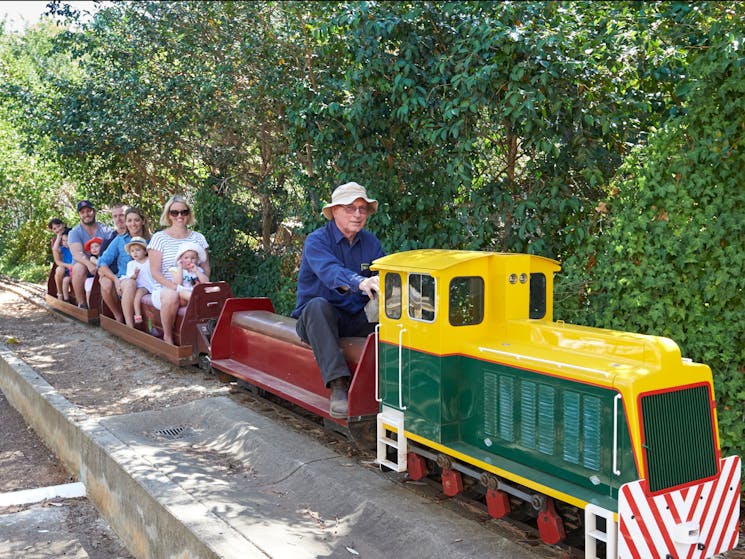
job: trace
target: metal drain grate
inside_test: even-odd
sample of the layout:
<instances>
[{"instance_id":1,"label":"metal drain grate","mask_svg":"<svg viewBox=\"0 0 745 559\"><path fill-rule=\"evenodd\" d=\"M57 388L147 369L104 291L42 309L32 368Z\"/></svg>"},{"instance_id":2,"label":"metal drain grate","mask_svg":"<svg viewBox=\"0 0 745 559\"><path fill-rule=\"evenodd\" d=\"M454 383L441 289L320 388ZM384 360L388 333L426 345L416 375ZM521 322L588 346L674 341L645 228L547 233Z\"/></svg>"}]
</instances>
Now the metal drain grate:
<instances>
[{"instance_id":1,"label":"metal drain grate","mask_svg":"<svg viewBox=\"0 0 745 559\"><path fill-rule=\"evenodd\" d=\"M179 440L187 437L193 434L193 430L187 425L180 425L178 426L173 426L164 428L154 431L155 436L169 440Z\"/></svg>"}]
</instances>

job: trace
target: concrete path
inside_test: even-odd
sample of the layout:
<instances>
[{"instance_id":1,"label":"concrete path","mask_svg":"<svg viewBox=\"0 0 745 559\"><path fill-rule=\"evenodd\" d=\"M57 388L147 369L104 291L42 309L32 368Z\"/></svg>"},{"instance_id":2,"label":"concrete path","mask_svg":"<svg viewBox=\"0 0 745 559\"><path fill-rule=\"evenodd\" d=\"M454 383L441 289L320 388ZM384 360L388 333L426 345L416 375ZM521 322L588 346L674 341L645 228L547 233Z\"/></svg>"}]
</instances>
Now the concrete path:
<instances>
[{"instance_id":1,"label":"concrete path","mask_svg":"<svg viewBox=\"0 0 745 559\"><path fill-rule=\"evenodd\" d=\"M202 399L179 407L94 420L64 399L32 369L0 345L0 389L77 478L84 483L89 497L136 558L366 558L469 558L512 559L550 556L546 546L531 547L510 541L487 527L412 493L391 475L359 466L308 437L284 429L263 416L224 397ZM15 525L25 525L22 516L14 520ZM75 547L69 547L70 557L77 557ZM75 545L61 538L58 545Z\"/></svg>"}]
</instances>

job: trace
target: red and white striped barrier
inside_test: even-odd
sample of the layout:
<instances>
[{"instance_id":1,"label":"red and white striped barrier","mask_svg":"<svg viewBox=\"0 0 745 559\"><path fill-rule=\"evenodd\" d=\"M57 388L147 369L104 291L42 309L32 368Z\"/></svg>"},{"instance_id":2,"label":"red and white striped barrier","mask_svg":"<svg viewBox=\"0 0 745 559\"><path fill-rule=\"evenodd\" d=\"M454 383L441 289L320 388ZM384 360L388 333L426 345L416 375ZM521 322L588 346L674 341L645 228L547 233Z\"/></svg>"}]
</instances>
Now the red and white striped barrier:
<instances>
[{"instance_id":1,"label":"red and white striped barrier","mask_svg":"<svg viewBox=\"0 0 745 559\"><path fill-rule=\"evenodd\" d=\"M737 545L739 534L741 461L737 455L720 460L720 473L714 480L650 497L644 490L644 480L628 483L621 487L619 495L619 528L618 557L622 559L648 559L652 558L697 559L708 558L733 548Z\"/></svg>"}]
</instances>

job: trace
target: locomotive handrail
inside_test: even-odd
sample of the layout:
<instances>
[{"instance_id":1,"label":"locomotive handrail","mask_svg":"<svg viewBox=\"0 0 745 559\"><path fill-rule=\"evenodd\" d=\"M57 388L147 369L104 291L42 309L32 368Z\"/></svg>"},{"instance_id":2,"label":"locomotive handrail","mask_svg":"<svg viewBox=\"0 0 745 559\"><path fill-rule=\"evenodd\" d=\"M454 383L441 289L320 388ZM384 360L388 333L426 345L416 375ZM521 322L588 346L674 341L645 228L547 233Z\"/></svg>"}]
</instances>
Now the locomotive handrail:
<instances>
[{"instance_id":1,"label":"locomotive handrail","mask_svg":"<svg viewBox=\"0 0 745 559\"><path fill-rule=\"evenodd\" d=\"M620 476L621 472L618 468L618 408L618 404L622 397L622 394L616 394L614 401L614 416L613 439L613 464L612 466L614 475Z\"/></svg>"},{"instance_id":2,"label":"locomotive handrail","mask_svg":"<svg viewBox=\"0 0 745 559\"><path fill-rule=\"evenodd\" d=\"M399 335L398 359L399 377L398 387L399 393L399 408L402 410L407 410L406 406L403 405L402 398L402 345L403 333L408 330L405 328L401 328Z\"/></svg>"},{"instance_id":3,"label":"locomotive handrail","mask_svg":"<svg viewBox=\"0 0 745 559\"><path fill-rule=\"evenodd\" d=\"M478 349L479 351L492 353L512 357L518 360L527 360L539 363L557 366L557 368L566 368L603 375L607 378L611 376L609 372L605 370L586 367L569 363L552 360L511 352L480 346Z\"/></svg>"},{"instance_id":4,"label":"locomotive handrail","mask_svg":"<svg viewBox=\"0 0 745 559\"><path fill-rule=\"evenodd\" d=\"M380 375L379 362L379 337L380 323L377 323L375 327L375 393L375 400L378 402L382 402L379 391L379 379Z\"/></svg>"}]
</instances>

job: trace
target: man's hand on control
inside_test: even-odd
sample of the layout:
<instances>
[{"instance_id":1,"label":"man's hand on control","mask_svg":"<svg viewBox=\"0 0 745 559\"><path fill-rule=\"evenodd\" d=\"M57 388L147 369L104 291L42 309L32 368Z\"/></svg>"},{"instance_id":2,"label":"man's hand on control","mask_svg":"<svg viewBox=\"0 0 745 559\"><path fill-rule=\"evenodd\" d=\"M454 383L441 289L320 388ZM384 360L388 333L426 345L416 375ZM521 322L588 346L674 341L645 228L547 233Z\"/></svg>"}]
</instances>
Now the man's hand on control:
<instances>
[{"instance_id":1,"label":"man's hand on control","mask_svg":"<svg viewBox=\"0 0 745 559\"><path fill-rule=\"evenodd\" d=\"M360 282L358 287L359 291L364 292L370 299L374 299L376 292L378 295L380 291L379 282L379 276L375 275L365 279L361 282Z\"/></svg>"}]
</instances>

